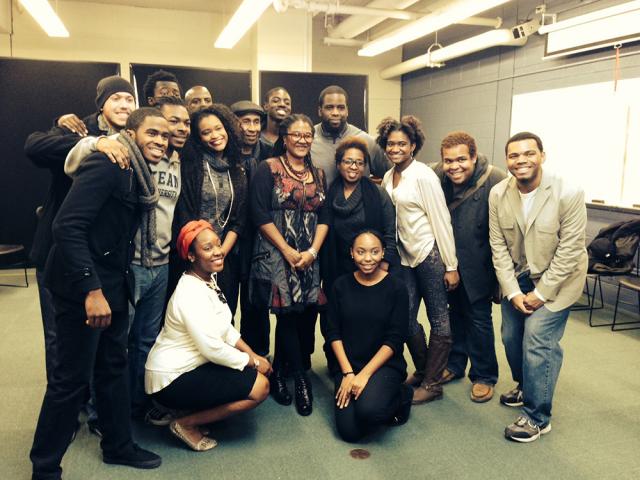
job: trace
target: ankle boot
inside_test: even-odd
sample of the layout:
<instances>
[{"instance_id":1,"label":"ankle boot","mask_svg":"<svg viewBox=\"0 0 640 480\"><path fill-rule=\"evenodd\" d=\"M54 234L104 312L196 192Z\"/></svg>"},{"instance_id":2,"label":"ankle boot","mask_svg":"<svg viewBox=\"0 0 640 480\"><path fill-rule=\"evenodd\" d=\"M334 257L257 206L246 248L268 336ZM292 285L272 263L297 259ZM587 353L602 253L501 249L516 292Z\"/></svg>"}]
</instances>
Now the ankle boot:
<instances>
[{"instance_id":1,"label":"ankle boot","mask_svg":"<svg viewBox=\"0 0 640 480\"><path fill-rule=\"evenodd\" d=\"M425 368L427 361L427 346L426 337L423 326L421 324L417 333L408 339L406 343L415 367L416 371L405 380L405 384L416 387L424 380L425 374Z\"/></svg>"},{"instance_id":2,"label":"ankle boot","mask_svg":"<svg viewBox=\"0 0 640 480\"><path fill-rule=\"evenodd\" d=\"M413 404L415 405L441 399L443 394L443 389L439 381L447 364L449 353L451 349L452 341L451 336L440 336L432 334L430 338L425 375L424 379L420 385L415 391L413 397Z\"/></svg>"},{"instance_id":3,"label":"ankle boot","mask_svg":"<svg viewBox=\"0 0 640 480\"><path fill-rule=\"evenodd\" d=\"M295 404L298 414L302 416L309 416L312 412L312 400L311 383L304 373L300 372L296 372L294 375L295 395Z\"/></svg>"},{"instance_id":4,"label":"ankle boot","mask_svg":"<svg viewBox=\"0 0 640 480\"><path fill-rule=\"evenodd\" d=\"M276 402L282 405L289 405L292 403L292 399L291 395L288 390L286 382L282 374L281 370L275 370L270 377L270 392Z\"/></svg>"}]
</instances>

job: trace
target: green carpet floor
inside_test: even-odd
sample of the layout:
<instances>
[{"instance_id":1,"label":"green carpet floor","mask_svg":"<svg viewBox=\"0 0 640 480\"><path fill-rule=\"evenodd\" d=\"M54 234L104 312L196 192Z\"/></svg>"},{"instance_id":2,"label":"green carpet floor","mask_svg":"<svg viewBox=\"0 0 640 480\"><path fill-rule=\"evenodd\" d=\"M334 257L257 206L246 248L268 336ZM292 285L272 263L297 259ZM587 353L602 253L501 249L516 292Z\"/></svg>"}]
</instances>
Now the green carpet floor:
<instances>
[{"instance_id":1,"label":"green carpet floor","mask_svg":"<svg viewBox=\"0 0 640 480\"><path fill-rule=\"evenodd\" d=\"M313 415L304 418L297 415L294 408L280 406L270 398L254 411L216 425L212 435L220 444L215 450L199 453L189 451L174 439L166 429L135 424L135 438L139 443L163 456L163 466L150 472L102 464L98 440L83 426L64 458L64 480L117 479L367 479L636 479L640 478L640 331L612 332L607 328L589 328L585 312L574 312L570 317L563 341L565 358L554 401L553 431L533 444L516 444L503 439L503 427L514 419L518 411L500 405L497 397L487 404L474 404L468 399L470 384L466 378L446 385L444 400L414 408L406 426L379 431L357 446L340 441L333 428L332 388L328 379L318 337L312 378L315 398ZM30 479L29 449L45 386L43 343L37 288L32 274L33 285L27 289L0 287L0 480ZM500 376L497 393L513 387L499 335L500 315L494 310ZM370 453L368 460L352 459L349 453L352 448L366 448ZM12 280L7 272L0 272L0 284ZM612 313L606 309L597 313L599 319L607 319ZM427 324L422 310L420 322Z\"/></svg>"}]
</instances>

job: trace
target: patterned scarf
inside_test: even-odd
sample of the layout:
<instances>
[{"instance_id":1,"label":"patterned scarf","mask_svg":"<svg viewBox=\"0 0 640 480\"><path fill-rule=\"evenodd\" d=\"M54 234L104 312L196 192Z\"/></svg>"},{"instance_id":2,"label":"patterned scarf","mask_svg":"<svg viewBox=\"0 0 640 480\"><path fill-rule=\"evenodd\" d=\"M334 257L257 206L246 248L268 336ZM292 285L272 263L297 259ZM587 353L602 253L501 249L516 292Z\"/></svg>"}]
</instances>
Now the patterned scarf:
<instances>
[{"instance_id":1,"label":"patterned scarf","mask_svg":"<svg viewBox=\"0 0 640 480\"><path fill-rule=\"evenodd\" d=\"M139 186L138 193L138 202L142 209L142 219L140 228L141 236L141 257L143 266L148 267L153 267L153 260L151 254L151 250L157 241L156 218L156 209L159 199L159 192L149 168L140 150L133 140L126 133L122 132L117 139L129 149L130 165L134 172Z\"/></svg>"}]
</instances>

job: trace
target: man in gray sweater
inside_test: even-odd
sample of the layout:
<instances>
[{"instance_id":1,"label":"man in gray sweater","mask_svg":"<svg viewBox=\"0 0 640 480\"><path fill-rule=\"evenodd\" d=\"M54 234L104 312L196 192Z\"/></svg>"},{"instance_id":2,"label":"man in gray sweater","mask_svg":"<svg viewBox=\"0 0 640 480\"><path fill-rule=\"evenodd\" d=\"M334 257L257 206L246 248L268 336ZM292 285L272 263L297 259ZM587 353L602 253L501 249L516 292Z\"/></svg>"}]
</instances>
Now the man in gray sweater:
<instances>
[{"instance_id":1,"label":"man in gray sweater","mask_svg":"<svg viewBox=\"0 0 640 480\"><path fill-rule=\"evenodd\" d=\"M343 139L353 136L364 139L367 143L371 160L370 165L365 172L367 176L371 174L380 180L391 166L384 153L376 143L374 138L354 125L347 123L348 115L348 94L343 88L336 85L331 85L322 90L318 99L318 114L321 119L321 123L315 125L314 139L311 148L311 158L314 165L324 170L328 187L338 174L335 161L335 152L337 147Z\"/></svg>"}]
</instances>

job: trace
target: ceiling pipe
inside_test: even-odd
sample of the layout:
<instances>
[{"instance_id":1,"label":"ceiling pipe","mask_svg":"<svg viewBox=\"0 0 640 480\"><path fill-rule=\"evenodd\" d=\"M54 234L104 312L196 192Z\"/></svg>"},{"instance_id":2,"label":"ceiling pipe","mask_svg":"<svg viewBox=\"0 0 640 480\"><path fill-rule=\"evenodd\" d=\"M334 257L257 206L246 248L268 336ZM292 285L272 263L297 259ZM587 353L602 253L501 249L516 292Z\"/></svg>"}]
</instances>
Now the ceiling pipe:
<instances>
[{"instance_id":1,"label":"ceiling pipe","mask_svg":"<svg viewBox=\"0 0 640 480\"><path fill-rule=\"evenodd\" d=\"M511 0L454 0L415 21L404 23L398 28L366 43L358 52L358 56L375 56L420 38L475 15L506 3Z\"/></svg>"},{"instance_id":2,"label":"ceiling pipe","mask_svg":"<svg viewBox=\"0 0 640 480\"><path fill-rule=\"evenodd\" d=\"M358 16L350 16L330 30L329 36L333 38L353 38L361 34L383 22L385 18L378 17ZM367 7L381 8L395 6L396 9L403 10L418 2L420 0L405 0L400 2L392 0L375 0L367 4Z\"/></svg>"},{"instance_id":3,"label":"ceiling pipe","mask_svg":"<svg viewBox=\"0 0 640 480\"><path fill-rule=\"evenodd\" d=\"M325 45L330 46L335 46L356 47L361 47L365 42L364 40L348 39L338 38L324 37L323 41Z\"/></svg>"},{"instance_id":4,"label":"ceiling pipe","mask_svg":"<svg viewBox=\"0 0 640 480\"><path fill-rule=\"evenodd\" d=\"M498 46L523 46L527 41L528 36L521 36L515 38L514 29L502 29L500 30L492 30L484 33L452 44L435 50L431 50L427 53L387 68L383 69L380 73L381 78L386 80L397 77L410 72L428 67L439 67L443 66L443 62L479 51Z\"/></svg>"}]
</instances>

